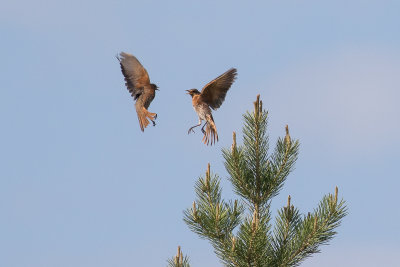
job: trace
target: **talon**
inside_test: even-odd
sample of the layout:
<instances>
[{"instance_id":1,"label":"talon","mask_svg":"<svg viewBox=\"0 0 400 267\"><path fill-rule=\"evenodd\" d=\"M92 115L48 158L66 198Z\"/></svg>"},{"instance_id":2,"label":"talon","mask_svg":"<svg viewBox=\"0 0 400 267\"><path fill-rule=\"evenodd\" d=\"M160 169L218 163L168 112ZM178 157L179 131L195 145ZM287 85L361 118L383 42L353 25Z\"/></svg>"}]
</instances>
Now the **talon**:
<instances>
[{"instance_id":1,"label":"talon","mask_svg":"<svg viewBox=\"0 0 400 267\"><path fill-rule=\"evenodd\" d=\"M156 124L153 120L152 122L154 127Z\"/></svg>"},{"instance_id":2,"label":"talon","mask_svg":"<svg viewBox=\"0 0 400 267\"><path fill-rule=\"evenodd\" d=\"M157 113L155 113L154 118L154 120L157 119L157 115L158 117Z\"/></svg>"}]
</instances>

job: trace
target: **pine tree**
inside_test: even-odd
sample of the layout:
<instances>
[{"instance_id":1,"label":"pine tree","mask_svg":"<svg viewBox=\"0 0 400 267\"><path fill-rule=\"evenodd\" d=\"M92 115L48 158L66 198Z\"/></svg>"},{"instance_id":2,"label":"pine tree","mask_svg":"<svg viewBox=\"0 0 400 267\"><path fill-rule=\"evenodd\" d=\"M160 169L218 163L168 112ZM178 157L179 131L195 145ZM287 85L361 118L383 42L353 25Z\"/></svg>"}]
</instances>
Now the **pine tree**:
<instances>
[{"instance_id":1,"label":"pine tree","mask_svg":"<svg viewBox=\"0 0 400 267\"><path fill-rule=\"evenodd\" d=\"M344 200L338 200L338 191L337 186L334 194L329 194L324 196L315 210L303 216L298 208L294 207L289 196L286 206L279 210L273 224L270 210L272 198L278 194L289 174L293 169L298 156L299 148L299 141L291 139L287 125L285 138L279 138L273 152L268 155L269 143L267 131L268 114L263 108L258 94L253 113L248 112L244 115L243 140L243 145L237 145L235 132L233 135L233 143L230 149L223 149L223 155L230 180L236 193L241 199L227 202L221 199L220 178L216 175L211 174L209 163L205 176L200 178L196 183L195 188L197 198L193 203L192 207L184 211L184 220L191 230L196 233L202 238L209 240L224 266L247 267L276 267L297 266L308 257L316 253L320 252L319 247L329 242L336 234L335 229L340 225L342 218L348 213ZM184 265L169 265L173 266L186 266Z\"/></svg>"}]
</instances>

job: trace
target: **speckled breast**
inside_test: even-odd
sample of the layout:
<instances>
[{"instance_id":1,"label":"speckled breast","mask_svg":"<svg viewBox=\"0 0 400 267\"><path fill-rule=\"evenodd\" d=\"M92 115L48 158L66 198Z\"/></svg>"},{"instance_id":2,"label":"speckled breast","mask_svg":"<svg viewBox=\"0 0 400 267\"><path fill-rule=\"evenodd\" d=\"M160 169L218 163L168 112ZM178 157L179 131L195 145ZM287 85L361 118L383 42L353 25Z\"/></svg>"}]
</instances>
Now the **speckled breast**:
<instances>
[{"instance_id":1,"label":"speckled breast","mask_svg":"<svg viewBox=\"0 0 400 267\"><path fill-rule=\"evenodd\" d=\"M206 114L211 114L211 110L207 104L203 103L202 103L195 106L194 107L195 110L198 115L202 120L206 120Z\"/></svg>"}]
</instances>

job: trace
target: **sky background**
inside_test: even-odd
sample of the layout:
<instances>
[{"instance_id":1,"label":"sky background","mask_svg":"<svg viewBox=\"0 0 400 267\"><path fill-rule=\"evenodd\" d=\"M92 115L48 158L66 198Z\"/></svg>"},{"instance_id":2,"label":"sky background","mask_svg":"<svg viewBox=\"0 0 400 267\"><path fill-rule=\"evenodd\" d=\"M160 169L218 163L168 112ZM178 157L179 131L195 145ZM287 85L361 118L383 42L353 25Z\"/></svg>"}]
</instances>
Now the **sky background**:
<instances>
[{"instance_id":1,"label":"sky background","mask_svg":"<svg viewBox=\"0 0 400 267\"><path fill-rule=\"evenodd\" d=\"M332 266L398 266L400 212L398 207L400 128L399 88L400 80L400 1L207 1L38 1L7 0L2 2L0 12L0 128L0 266L10 267L165 266L166 260L175 254L179 244L190 257L192 266L221 266L209 243L190 231L183 221L182 211L190 206L195 197L194 184L210 161L212 170L222 178L223 196L227 199L234 198L223 164L221 148L230 147L232 130L237 132L241 143L242 113L252 109L252 103L259 93L270 115L269 124L271 148L279 136L284 136L284 125L289 124L291 136L301 141L299 160L280 194L272 203L273 214L286 203L287 195L291 194L293 203L304 213L314 209L323 195L332 192L337 184L340 196L348 202L349 214L338 229L338 235L318 254L302 263L303 267ZM220 139L215 147L202 145L200 132L187 136L187 129L198 122L185 89L201 87L231 67L238 68L238 76L220 109L214 113ZM136 55L160 89L149 110L158 113L157 126L140 131L132 99L126 89L116 56L121 50Z\"/></svg>"}]
</instances>

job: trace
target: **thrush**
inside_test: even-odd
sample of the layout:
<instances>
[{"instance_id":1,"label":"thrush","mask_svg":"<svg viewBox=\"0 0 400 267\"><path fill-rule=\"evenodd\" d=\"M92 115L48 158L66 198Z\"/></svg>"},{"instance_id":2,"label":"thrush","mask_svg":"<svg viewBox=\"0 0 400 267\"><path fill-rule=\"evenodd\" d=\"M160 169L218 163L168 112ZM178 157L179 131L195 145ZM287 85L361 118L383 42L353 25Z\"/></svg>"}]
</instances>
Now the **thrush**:
<instances>
[{"instance_id":1,"label":"thrush","mask_svg":"<svg viewBox=\"0 0 400 267\"><path fill-rule=\"evenodd\" d=\"M192 131L194 134L194 128L200 126L203 120L206 121L201 130L204 135L203 140L204 144L208 144L213 145L218 139L218 135L215 123L213 118L211 109L215 110L219 108L222 104L225 99L226 93L230 88L235 79L238 71L234 68L232 68L227 71L221 75L204 86L201 92L195 89L186 90L192 98L192 104L196 113L197 113L199 120L198 124L193 126L188 131L189 135ZM206 127L206 130L203 128Z\"/></svg>"},{"instance_id":2,"label":"thrush","mask_svg":"<svg viewBox=\"0 0 400 267\"><path fill-rule=\"evenodd\" d=\"M157 113L152 113L147 110L149 107L155 96L155 91L158 90L157 85L150 83L149 76L146 69L142 65L136 57L132 55L127 53L121 52L117 58L119 60L122 73L125 79L125 84L129 92L135 101L136 101L135 106L142 133L149 123L148 119L153 122L153 126L155 126L155 120L157 117Z\"/></svg>"}]
</instances>

